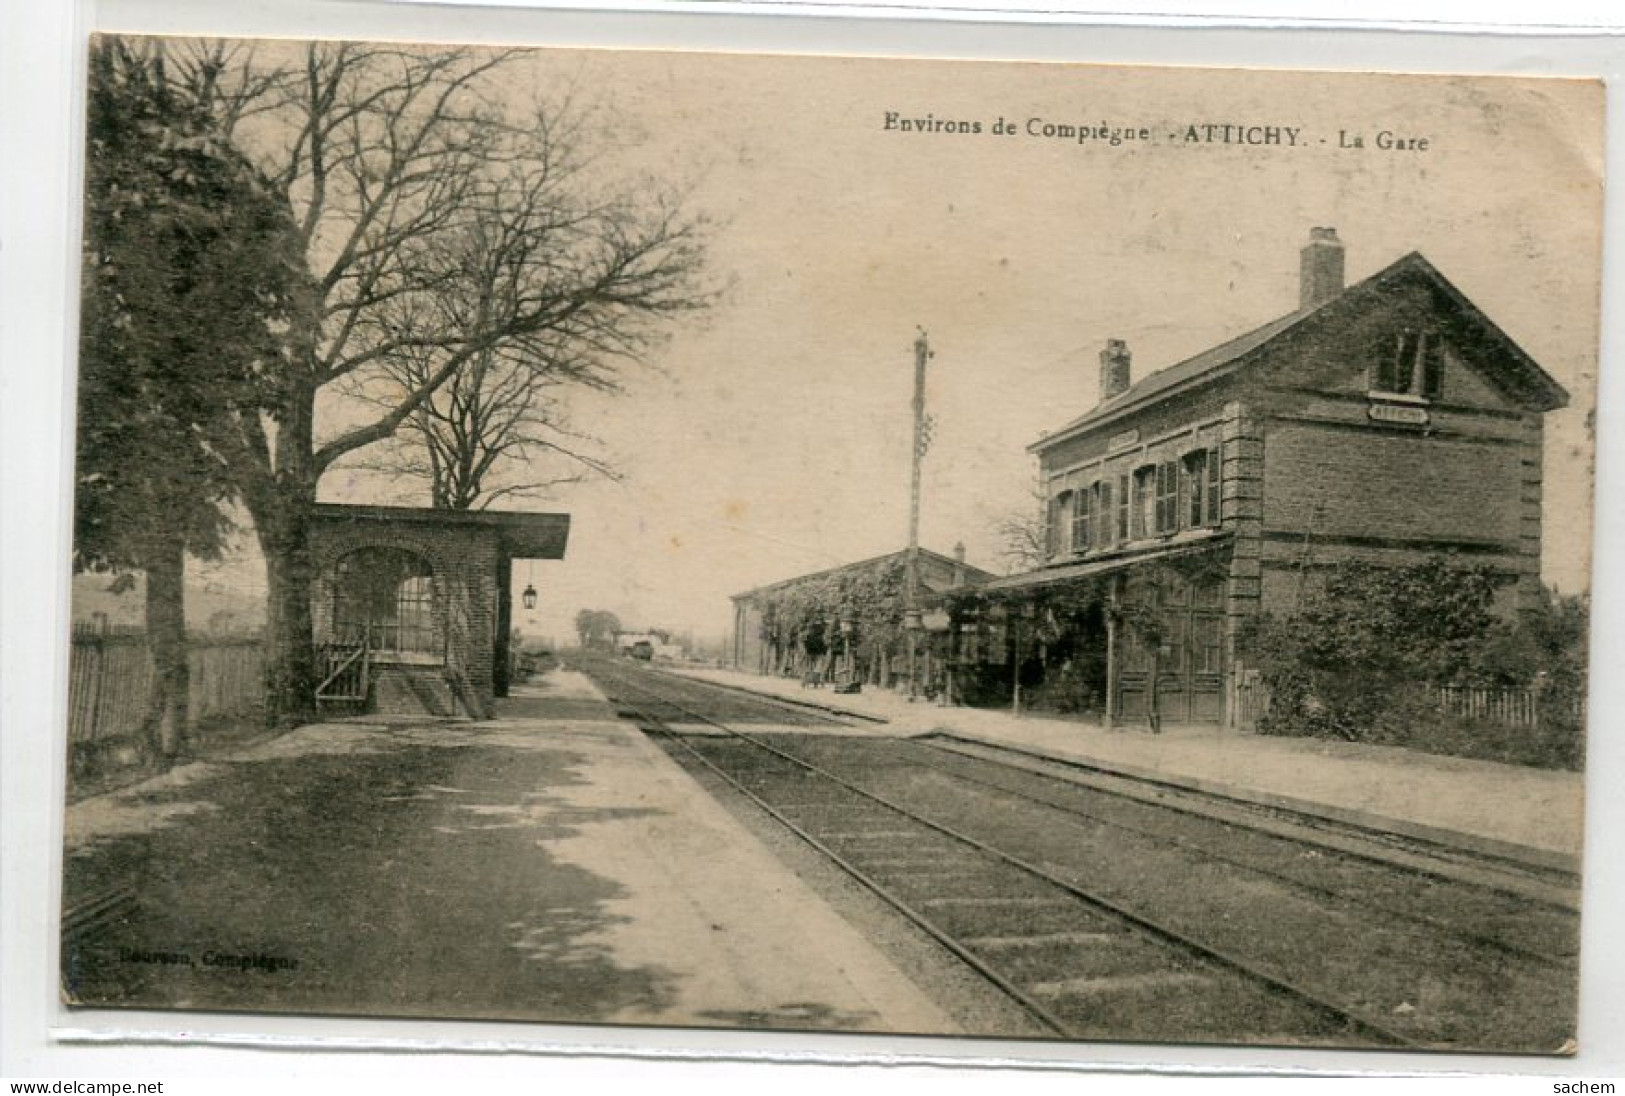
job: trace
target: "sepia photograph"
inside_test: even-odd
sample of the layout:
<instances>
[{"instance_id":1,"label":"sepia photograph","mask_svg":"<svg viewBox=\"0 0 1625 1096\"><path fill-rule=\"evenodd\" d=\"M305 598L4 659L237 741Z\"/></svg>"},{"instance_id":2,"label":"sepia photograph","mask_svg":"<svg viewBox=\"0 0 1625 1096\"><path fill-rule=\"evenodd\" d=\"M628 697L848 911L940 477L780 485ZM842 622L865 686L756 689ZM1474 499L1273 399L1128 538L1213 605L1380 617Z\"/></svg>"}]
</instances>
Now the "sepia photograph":
<instances>
[{"instance_id":1,"label":"sepia photograph","mask_svg":"<svg viewBox=\"0 0 1625 1096\"><path fill-rule=\"evenodd\" d=\"M1575 1055L1577 1041L1603 183L1604 85L1583 79L106 35L88 43L76 397L59 974L67 1007L991 1039Z\"/></svg>"}]
</instances>

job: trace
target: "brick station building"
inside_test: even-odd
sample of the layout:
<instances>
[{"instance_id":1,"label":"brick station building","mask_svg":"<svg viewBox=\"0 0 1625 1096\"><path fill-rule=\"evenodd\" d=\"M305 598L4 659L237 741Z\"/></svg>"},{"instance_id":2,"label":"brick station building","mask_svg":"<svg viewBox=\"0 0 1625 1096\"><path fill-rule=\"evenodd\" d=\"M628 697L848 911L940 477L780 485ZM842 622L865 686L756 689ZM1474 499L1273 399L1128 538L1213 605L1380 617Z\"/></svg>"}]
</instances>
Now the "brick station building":
<instances>
[{"instance_id":1,"label":"brick station building","mask_svg":"<svg viewBox=\"0 0 1625 1096\"><path fill-rule=\"evenodd\" d=\"M1403 566L1442 551L1488 563L1506 578L1496 609L1508 613L1540 591L1542 415L1567 403L1567 393L1422 255L1413 252L1353 286L1344 285L1344 249L1333 228L1316 228L1301 254L1299 308L1259 328L1135 381L1129 347L1113 339L1100 354L1100 402L1033 446L1045 487L1048 562L1038 569L988 583L1001 617L1026 618L1036 633L1049 605L1071 598L1096 605L1081 643L1094 657L1079 660L1108 721L1145 714L1153 665L1163 719L1238 723L1247 668L1238 660L1236 640L1242 622L1260 612L1291 613L1324 565L1352 558ZM1127 605L1152 614L1157 651L1125 625Z\"/></svg>"},{"instance_id":2,"label":"brick station building","mask_svg":"<svg viewBox=\"0 0 1625 1096\"><path fill-rule=\"evenodd\" d=\"M318 699L325 711L375 711L389 714L490 717L493 698L507 695L513 559L563 559L568 539L569 515L323 504L316 506L311 528L313 624L318 648Z\"/></svg>"}]
</instances>

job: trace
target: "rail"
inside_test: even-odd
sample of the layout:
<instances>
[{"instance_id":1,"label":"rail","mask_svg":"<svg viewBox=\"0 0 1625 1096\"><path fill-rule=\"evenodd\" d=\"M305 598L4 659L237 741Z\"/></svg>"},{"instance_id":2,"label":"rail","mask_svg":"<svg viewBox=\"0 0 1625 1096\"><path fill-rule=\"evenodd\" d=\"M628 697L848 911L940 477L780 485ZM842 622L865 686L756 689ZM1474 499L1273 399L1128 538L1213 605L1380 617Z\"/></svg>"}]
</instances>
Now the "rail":
<instances>
[{"instance_id":1,"label":"rail","mask_svg":"<svg viewBox=\"0 0 1625 1096\"><path fill-rule=\"evenodd\" d=\"M687 719L713 726L727 736L780 759L910 823L944 837L979 856L1013 868L1039 886L1065 895L1091 912L1196 960L1226 971L1351 1032L1360 1032L1377 1043L1396 1046L1416 1046L1414 1041L1377 1020L1323 998L1312 990L1262 969L1240 957L1209 946L1168 925L1130 910L1113 900L1055 876L1038 865L990 845L959 830L924 817L891 800L864 789L815 764L670 699L618 672L603 675L684 713ZM729 784L926 932L1046 1026L1067 1037L1088 1034L1036 999L1034 992L976 954L962 935L948 930L935 918L854 863L751 787L708 759L683 738L672 739ZM1002 897L967 901L1019 901L1001 891ZM620 695L616 702L647 712ZM941 897L927 901L940 904L954 900ZM665 722L650 716L650 722L663 728Z\"/></svg>"}]
</instances>

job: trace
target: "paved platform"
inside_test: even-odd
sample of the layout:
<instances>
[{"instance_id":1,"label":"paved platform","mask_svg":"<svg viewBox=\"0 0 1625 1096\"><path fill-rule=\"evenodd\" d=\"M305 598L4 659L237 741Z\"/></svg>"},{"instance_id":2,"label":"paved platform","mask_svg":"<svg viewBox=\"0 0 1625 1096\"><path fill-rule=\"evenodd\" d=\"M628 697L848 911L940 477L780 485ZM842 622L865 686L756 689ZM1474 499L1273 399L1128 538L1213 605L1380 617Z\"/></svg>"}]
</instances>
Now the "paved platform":
<instances>
[{"instance_id":1,"label":"paved platform","mask_svg":"<svg viewBox=\"0 0 1625 1096\"><path fill-rule=\"evenodd\" d=\"M1250 800L1302 810L1546 865L1578 871L1583 837L1583 775L1428 754L1406 749L1301 738L1270 737L1209 726L1166 725L1160 736L1134 725L1108 731L1088 721L997 710L941 707L882 690L846 695L806 688L796 681L715 669L664 666L673 672L795 701L882 717L890 722L876 732L910 735L942 732L1056 758L1088 763Z\"/></svg>"},{"instance_id":2,"label":"paved platform","mask_svg":"<svg viewBox=\"0 0 1625 1096\"><path fill-rule=\"evenodd\" d=\"M758 840L641 732L615 716L597 688L582 674L554 669L538 684L518 687L498 715L528 725L562 713L539 731L590 746L590 764L578 773L583 781L560 790L569 811L637 810L621 820L584 828L552 845L552 855L618 882L624 893L607 909L616 922L600 940L622 963L657 966L674 974L675 997L658 1010L636 1010L607 1018L612 1022L949 1033L962 1030L888 960L778 861Z\"/></svg>"},{"instance_id":3,"label":"paved platform","mask_svg":"<svg viewBox=\"0 0 1625 1096\"><path fill-rule=\"evenodd\" d=\"M104 944L188 951L194 931L215 947L276 925L310 922L278 939L249 941L255 949L299 959L298 969L228 984L212 970L122 966L112 957L84 977L86 1001L405 1014L488 1016L629 1024L962 1034L962 1029L647 737L616 716L602 694L581 674L556 670L503 703L495 722L454 724L353 722L315 725L69 807L65 829L73 883L82 887L128 863L176 863L174 878L150 871L127 881L143 892L147 920ZM183 867L211 854L232 860L231 885Z\"/></svg>"}]
</instances>

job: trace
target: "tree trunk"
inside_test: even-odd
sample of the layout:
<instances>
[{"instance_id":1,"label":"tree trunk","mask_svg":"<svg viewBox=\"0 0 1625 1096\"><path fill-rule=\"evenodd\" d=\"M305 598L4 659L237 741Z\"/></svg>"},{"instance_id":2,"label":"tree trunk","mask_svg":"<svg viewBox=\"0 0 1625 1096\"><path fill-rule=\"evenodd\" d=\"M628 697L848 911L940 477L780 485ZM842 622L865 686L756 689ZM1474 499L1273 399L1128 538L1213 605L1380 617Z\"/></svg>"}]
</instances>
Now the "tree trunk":
<instances>
[{"instance_id":1,"label":"tree trunk","mask_svg":"<svg viewBox=\"0 0 1625 1096\"><path fill-rule=\"evenodd\" d=\"M314 500L283 498L269 521L259 520L260 539L267 566L266 689L266 721L270 727L292 727L317 720L315 692L317 685L313 625L310 600L313 572L309 542L310 507Z\"/></svg>"},{"instance_id":2,"label":"tree trunk","mask_svg":"<svg viewBox=\"0 0 1625 1096\"><path fill-rule=\"evenodd\" d=\"M270 727L291 727L315 721L318 715L315 694L317 677L311 604L312 566L310 546L310 525L320 471L315 461L313 431L317 368L311 364L302 377L289 385L279 414L272 467L243 485L243 493L253 517L267 568L266 679L266 722Z\"/></svg>"},{"instance_id":3,"label":"tree trunk","mask_svg":"<svg viewBox=\"0 0 1625 1096\"><path fill-rule=\"evenodd\" d=\"M189 730L189 670L184 608L184 544L178 537L158 539L144 554L146 581L145 617L148 643L154 665L153 694L145 732L154 755L167 761L177 756Z\"/></svg>"}]
</instances>

